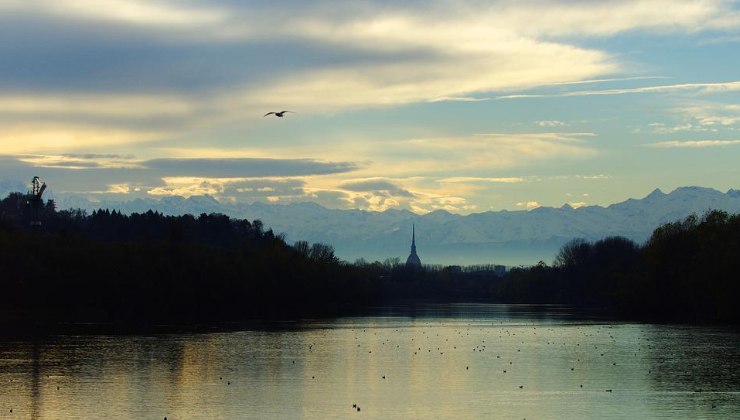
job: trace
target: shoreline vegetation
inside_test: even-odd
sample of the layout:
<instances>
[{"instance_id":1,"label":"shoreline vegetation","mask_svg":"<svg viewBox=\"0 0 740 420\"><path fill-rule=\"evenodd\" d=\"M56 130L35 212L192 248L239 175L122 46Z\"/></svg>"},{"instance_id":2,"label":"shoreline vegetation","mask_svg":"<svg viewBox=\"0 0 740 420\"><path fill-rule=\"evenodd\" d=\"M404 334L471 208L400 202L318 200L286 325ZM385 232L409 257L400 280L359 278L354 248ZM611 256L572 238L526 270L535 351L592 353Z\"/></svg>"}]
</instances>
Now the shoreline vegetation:
<instances>
[{"instance_id":1,"label":"shoreline vegetation","mask_svg":"<svg viewBox=\"0 0 740 420\"><path fill-rule=\"evenodd\" d=\"M151 211L126 215L116 211L57 210L52 199L31 210L25 194L12 193L0 201L0 289L5 300L0 307L0 332L67 330L114 332L156 330L162 326L187 329L234 325L251 320L284 320L357 314L381 305L402 302L465 302L557 304L596 309L606 315L634 321L738 324L740 317L740 216L716 211L659 226L643 246L621 237L608 237L593 243L575 239L562 247L551 266L542 261L531 267L514 268L502 275L491 266L406 268L397 257L380 262L340 262L331 245L301 241L291 245L257 220L232 219L222 214L167 216ZM33 217L44 222L41 226L32 226Z\"/></svg>"}]
</instances>

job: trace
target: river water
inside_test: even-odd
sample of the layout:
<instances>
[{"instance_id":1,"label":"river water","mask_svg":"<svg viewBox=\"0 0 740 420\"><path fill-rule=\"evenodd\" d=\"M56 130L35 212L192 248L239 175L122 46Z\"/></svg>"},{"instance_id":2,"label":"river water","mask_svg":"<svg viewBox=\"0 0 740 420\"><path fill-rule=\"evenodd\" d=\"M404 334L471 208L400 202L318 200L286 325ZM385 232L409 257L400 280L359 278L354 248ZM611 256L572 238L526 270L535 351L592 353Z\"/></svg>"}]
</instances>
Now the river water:
<instances>
[{"instance_id":1,"label":"river water","mask_svg":"<svg viewBox=\"0 0 740 420\"><path fill-rule=\"evenodd\" d=\"M383 308L372 316L253 325L234 332L167 334L153 336L61 335L32 340L0 340L0 418L81 419L113 419L368 418L500 418L504 419L685 418L740 418L740 332L732 328L623 323L577 316L565 308L498 305L426 305L414 307Z\"/></svg>"}]
</instances>

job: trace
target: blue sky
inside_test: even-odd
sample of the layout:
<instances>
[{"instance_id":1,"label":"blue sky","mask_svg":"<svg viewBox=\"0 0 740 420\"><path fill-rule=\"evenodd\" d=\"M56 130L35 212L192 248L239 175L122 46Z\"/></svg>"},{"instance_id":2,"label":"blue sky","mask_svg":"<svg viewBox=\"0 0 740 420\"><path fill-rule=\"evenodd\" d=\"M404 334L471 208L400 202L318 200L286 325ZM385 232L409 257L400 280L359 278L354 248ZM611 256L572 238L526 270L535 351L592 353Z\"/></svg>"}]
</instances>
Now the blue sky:
<instances>
[{"instance_id":1,"label":"blue sky","mask_svg":"<svg viewBox=\"0 0 740 420\"><path fill-rule=\"evenodd\" d=\"M288 203L312 200L328 207L379 210L403 208L422 213L439 209L460 213L564 205L603 205L648 194L652 189L696 185L724 190L740 187L740 3L733 1L363 1L359 2L307 1L248 2L244 1L86 0L0 1L0 179L26 180L40 175L56 194L79 194L94 199L128 200L138 197L209 194L223 201ZM262 117L267 111L295 110L285 118Z\"/></svg>"}]
</instances>

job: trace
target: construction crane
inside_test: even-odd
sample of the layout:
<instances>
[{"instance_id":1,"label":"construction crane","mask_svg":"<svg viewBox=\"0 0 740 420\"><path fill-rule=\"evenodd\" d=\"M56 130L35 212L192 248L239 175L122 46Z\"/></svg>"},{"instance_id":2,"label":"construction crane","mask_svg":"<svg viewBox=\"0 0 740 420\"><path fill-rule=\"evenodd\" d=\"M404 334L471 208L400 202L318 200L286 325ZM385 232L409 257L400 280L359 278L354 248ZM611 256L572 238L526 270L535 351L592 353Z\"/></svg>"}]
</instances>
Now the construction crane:
<instances>
[{"instance_id":1,"label":"construction crane","mask_svg":"<svg viewBox=\"0 0 740 420\"><path fill-rule=\"evenodd\" d=\"M26 205L30 207L30 225L33 227L41 227L40 214L40 210L43 205L42 195L47 186L45 182L42 182L38 176L34 176L32 180L32 190L28 193Z\"/></svg>"}]
</instances>

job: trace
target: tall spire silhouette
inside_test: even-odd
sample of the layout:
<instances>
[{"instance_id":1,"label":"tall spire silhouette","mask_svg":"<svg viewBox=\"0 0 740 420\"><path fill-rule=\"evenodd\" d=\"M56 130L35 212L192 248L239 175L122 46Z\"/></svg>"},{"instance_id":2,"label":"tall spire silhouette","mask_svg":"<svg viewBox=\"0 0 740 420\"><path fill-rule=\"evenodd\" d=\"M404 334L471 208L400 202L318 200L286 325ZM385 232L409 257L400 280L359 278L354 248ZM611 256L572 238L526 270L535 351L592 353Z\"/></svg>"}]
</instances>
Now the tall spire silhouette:
<instances>
[{"instance_id":1,"label":"tall spire silhouette","mask_svg":"<svg viewBox=\"0 0 740 420\"><path fill-rule=\"evenodd\" d=\"M421 267L421 263L420 259L417 254L415 242L415 224L412 224L412 242L411 247L410 254L406 261L406 267Z\"/></svg>"}]
</instances>

